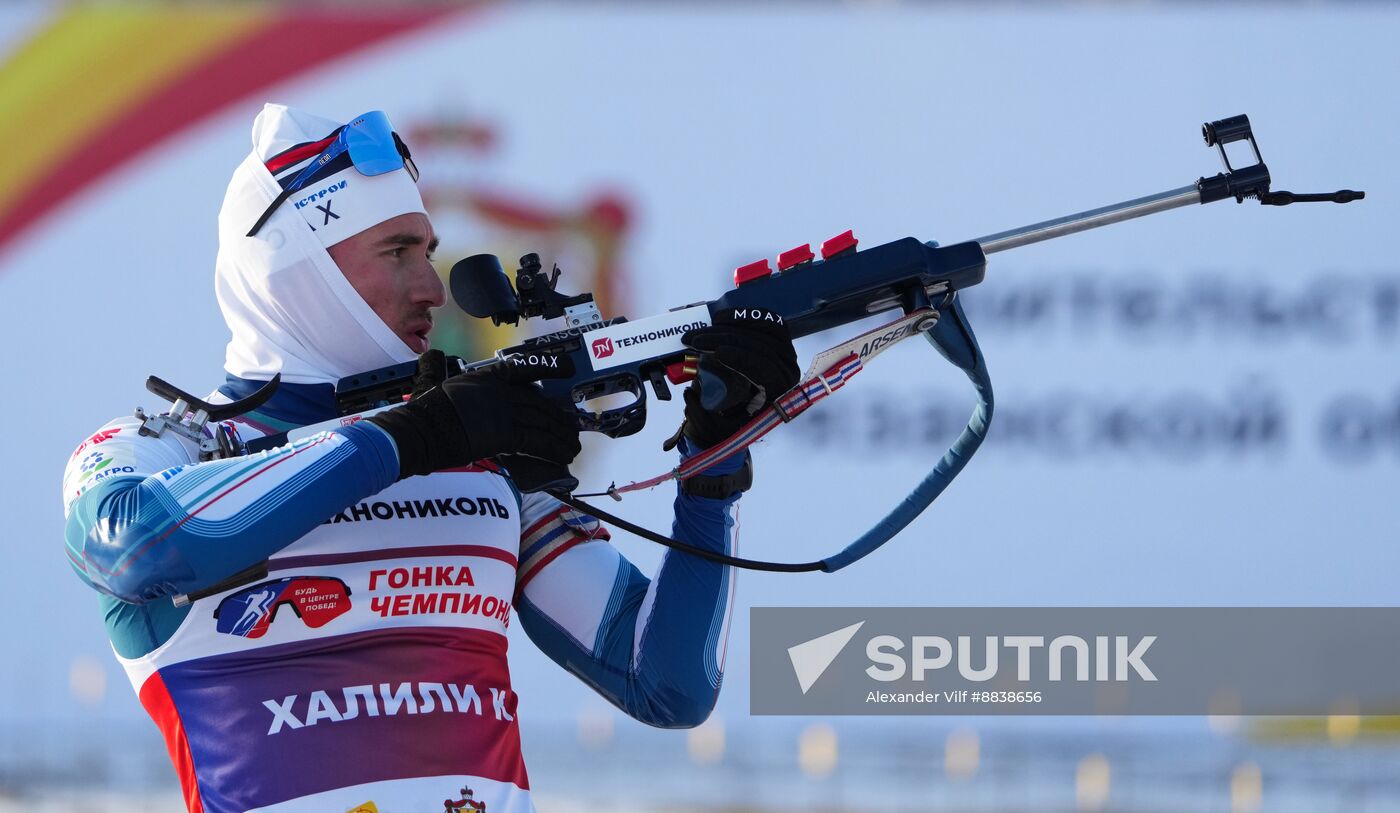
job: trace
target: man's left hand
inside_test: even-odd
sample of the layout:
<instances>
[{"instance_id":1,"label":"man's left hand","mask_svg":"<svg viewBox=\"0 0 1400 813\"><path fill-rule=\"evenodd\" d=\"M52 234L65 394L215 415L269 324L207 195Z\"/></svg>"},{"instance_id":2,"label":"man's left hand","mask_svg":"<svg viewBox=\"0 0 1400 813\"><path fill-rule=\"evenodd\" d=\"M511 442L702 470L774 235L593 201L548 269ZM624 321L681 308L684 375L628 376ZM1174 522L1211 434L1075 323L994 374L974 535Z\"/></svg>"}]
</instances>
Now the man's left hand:
<instances>
[{"instance_id":1,"label":"man's left hand","mask_svg":"<svg viewBox=\"0 0 1400 813\"><path fill-rule=\"evenodd\" d=\"M800 374L789 330L780 316L765 309L751 308L721 312L711 326L690 331L682 336L682 342L698 355L697 378L685 391L685 420L681 431L700 448L709 448L733 434L759 412L798 383Z\"/></svg>"}]
</instances>

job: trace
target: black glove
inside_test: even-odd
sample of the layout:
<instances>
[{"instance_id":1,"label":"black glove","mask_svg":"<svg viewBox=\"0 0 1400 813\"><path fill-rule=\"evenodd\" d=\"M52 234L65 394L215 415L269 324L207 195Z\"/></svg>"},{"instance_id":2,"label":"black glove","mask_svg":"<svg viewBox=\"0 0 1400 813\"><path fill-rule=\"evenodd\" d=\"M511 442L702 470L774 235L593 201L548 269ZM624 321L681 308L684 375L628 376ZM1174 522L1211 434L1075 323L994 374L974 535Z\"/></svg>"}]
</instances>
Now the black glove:
<instances>
[{"instance_id":1,"label":"black glove","mask_svg":"<svg viewBox=\"0 0 1400 813\"><path fill-rule=\"evenodd\" d=\"M425 394L433 388L438 386L449 377L449 363L452 363L452 370L460 370L461 358L454 356L447 356L439 349L430 349L419 357L417 371L414 377L410 400L418 398Z\"/></svg>"},{"instance_id":2,"label":"black glove","mask_svg":"<svg viewBox=\"0 0 1400 813\"><path fill-rule=\"evenodd\" d=\"M423 391L419 388L443 373L445 362L440 352L432 351L420 357L413 398L402 406L379 413L366 419L386 431L398 446L401 479L511 453L522 453L565 467L580 451L577 426L573 416L544 398L539 389L528 382L535 370L507 364L449 377Z\"/></svg>"},{"instance_id":3,"label":"black glove","mask_svg":"<svg viewBox=\"0 0 1400 813\"><path fill-rule=\"evenodd\" d=\"M557 461L527 453L501 455L496 459L503 466L521 493L544 491L567 494L572 493L580 483L569 471L567 463L578 453L578 428L571 414L570 419L574 449L568 460ZM569 356L523 352L503 358L501 374L513 381L520 382L567 378L572 376L575 368Z\"/></svg>"},{"instance_id":4,"label":"black glove","mask_svg":"<svg viewBox=\"0 0 1400 813\"><path fill-rule=\"evenodd\" d=\"M714 325L686 332L681 341L698 354L697 377L685 391L685 419L681 428L665 447L672 448L682 433L700 448L709 448L733 434L759 412L798 383L800 375L795 350L787 327L779 315L764 309L727 309L716 315Z\"/></svg>"}]
</instances>

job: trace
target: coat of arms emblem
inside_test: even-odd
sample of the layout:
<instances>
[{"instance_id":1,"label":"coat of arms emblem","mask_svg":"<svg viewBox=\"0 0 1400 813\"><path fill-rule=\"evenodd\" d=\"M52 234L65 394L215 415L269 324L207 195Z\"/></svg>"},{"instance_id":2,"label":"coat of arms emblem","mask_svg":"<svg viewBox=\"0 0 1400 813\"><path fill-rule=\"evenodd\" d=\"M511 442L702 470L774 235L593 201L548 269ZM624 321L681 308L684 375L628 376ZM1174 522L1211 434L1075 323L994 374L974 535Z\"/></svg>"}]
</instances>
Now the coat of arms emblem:
<instances>
[{"instance_id":1,"label":"coat of arms emblem","mask_svg":"<svg viewBox=\"0 0 1400 813\"><path fill-rule=\"evenodd\" d=\"M444 801L444 813L485 813L486 803L473 800L473 791L468 787L464 787L460 790L461 798L455 801L449 799Z\"/></svg>"}]
</instances>

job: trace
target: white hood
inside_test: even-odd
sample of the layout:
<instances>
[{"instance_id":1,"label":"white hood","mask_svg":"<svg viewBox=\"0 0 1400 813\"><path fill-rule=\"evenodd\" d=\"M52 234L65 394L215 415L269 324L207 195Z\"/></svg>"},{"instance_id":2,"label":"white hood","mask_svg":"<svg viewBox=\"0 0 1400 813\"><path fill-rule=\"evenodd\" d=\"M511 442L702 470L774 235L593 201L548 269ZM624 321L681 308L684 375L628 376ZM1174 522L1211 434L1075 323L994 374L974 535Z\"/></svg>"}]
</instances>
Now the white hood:
<instances>
[{"instance_id":1,"label":"white hood","mask_svg":"<svg viewBox=\"0 0 1400 813\"><path fill-rule=\"evenodd\" d=\"M417 358L415 353L381 320L345 278L325 248L392 217L413 212L426 213L415 184L405 170L370 177L350 168L307 186L281 205L253 238L245 235L282 188L263 162L295 145L322 140L342 125L280 105L267 104L252 125L253 150L235 171L219 214L219 249L216 264L216 296L232 335L226 351L225 370L246 379L267 380L280 371L286 383L333 383L345 376ZM328 194L334 196L336 219L331 220L311 206L296 207L295 201L314 195L321 201Z\"/></svg>"}]
</instances>

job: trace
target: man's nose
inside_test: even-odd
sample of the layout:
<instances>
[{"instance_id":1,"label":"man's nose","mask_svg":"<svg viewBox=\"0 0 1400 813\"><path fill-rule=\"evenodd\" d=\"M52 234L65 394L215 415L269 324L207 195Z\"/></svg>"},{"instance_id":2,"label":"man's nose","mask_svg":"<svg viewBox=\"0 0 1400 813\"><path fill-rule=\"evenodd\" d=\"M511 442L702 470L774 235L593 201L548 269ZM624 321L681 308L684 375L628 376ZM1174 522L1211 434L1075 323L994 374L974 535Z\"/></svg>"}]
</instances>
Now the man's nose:
<instances>
[{"instance_id":1,"label":"man's nose","mask_svg":"<svg viewBox=\"0 0 1400 813\"><path fill-rule=\"evenodd\" d=\"M434 308L444 306L446 299L445 287L433 264L425 258L422 263L417 276L417 301L425 303Z\"/></svg>"}]
</instances>

